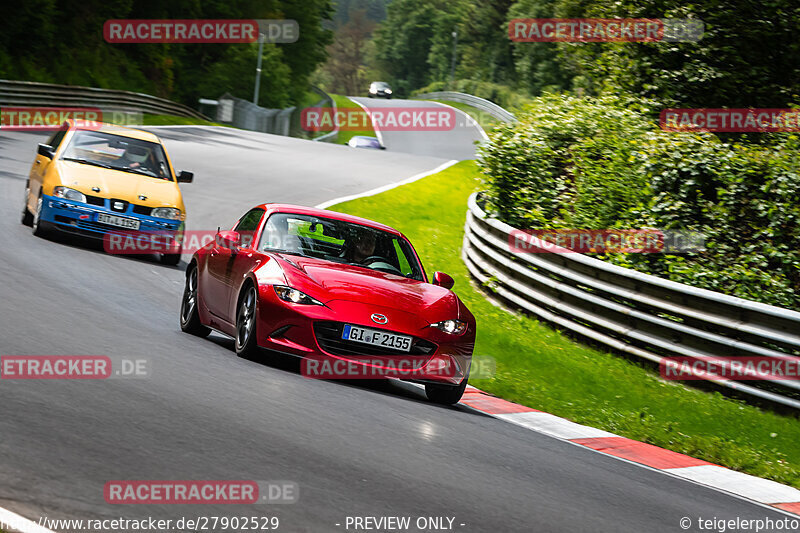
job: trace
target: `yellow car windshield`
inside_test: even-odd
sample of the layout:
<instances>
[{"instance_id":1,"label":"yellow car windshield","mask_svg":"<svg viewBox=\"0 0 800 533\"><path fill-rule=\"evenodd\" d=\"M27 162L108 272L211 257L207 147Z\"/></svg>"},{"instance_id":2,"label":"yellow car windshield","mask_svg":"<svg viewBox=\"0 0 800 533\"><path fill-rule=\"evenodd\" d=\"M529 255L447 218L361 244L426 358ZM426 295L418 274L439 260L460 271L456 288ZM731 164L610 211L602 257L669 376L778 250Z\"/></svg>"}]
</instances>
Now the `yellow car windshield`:
<instances>
[{"instance_id":1,"label":"yellow car windshield","mask_svg":"<svg viewBox=\"0 0 800 533\"><path fill-rule=\"evenodd\" d=\"M157 178L173 181L164 151L160 144L98 131L78 130L74 135L64 153L62 159L108 168L125 171Z\"/></svg>"}]
</instances>

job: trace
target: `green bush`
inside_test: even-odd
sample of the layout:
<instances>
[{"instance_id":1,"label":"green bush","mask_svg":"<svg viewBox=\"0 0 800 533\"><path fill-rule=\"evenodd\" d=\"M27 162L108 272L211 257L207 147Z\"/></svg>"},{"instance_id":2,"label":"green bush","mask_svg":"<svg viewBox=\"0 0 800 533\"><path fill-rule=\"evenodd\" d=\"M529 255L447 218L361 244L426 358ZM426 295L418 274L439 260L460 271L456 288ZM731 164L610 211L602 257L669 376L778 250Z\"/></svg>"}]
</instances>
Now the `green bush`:
<instances>
[{"instance_id":1,"label":"green bush","mask_svg":"<svg viewBox=\"0 0 800 533\"><path fill-rule=\"evenodd\" d=\"M800 141L796 135L775 134L768 144L727 143L710 133L677 133L661 131L651 118L656 105L651 102L620 99L616 97L580 98L561 95L547 95L537 98L519 114L519 123L502 125L490 135L492 142L481 148L480 166L488 187L489 207L499 218L518 228L651 228L696 231L706 236L706 252L678 254L605 254L602 259L684 283L766 303L800 309L800 175L797 156Z\"/></svg>"}]
</instances>

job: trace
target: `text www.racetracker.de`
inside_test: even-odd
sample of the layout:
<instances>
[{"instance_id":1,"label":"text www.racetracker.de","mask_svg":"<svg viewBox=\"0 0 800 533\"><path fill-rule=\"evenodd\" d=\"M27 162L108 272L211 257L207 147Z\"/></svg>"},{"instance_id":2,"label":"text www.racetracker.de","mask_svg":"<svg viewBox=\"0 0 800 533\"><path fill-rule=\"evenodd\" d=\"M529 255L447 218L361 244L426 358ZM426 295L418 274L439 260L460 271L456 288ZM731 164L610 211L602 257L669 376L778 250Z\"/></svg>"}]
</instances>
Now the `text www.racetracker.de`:
<instances>
[{"instance_id":1,"label":"text www.racetracker.de","mask_svg":"<svg viewBox=\"0 0 800 533\"><path fill-rule=\"evenodd\" d=\"M40 526L49 529L61 531L94 531L98 532L113 531L153 531L157 532L180 531L218 531L222 530L243 531L257 531L278 530L281 521L275 516L259 515L261 516L209 516L183 517L175 519L158 519L151 517L140 519L117 518L111 519L61 519L46 517L40 517L36 523ZM5 524L0 522L0 529L11 532L18 526L14 524Z\"/></svg>"}]
</instances>

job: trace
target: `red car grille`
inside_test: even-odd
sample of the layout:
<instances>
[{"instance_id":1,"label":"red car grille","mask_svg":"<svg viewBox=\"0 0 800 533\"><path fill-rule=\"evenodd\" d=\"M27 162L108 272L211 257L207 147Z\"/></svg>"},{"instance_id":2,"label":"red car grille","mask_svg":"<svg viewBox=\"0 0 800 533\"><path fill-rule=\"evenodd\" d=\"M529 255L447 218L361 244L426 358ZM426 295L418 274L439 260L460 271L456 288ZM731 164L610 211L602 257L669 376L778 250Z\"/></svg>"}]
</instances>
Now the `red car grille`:
<instances>
[{"instance_id":1,"label":"red car grille","mask_svg":"<svg viewBox=\"0 0 800 533\"><path fill-rule=\"evenodd\" d=\"M325 322L314 322L314 332L318 343L325 352L335 355L347 356L352 355L375 355L379 356L404 355L432 355L438 346L430 341L414 337L412 343L410 353L390 348L369 345L342 339L344 323L338 322Z\"/></svg>"}]
</instances>

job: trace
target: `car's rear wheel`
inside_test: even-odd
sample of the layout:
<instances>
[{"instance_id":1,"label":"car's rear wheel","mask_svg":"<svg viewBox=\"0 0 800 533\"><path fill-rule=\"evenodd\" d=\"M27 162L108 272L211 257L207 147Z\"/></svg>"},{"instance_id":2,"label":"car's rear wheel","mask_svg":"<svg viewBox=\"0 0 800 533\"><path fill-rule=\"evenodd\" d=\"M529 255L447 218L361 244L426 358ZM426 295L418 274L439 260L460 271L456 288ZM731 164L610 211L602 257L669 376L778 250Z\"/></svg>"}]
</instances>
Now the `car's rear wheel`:
<instances>
[{"instance_id":1,"label":"car's rear wheel","mask_svg":"<svg viewBox=\"0 0 800 533\"><path fill-rule=\"evenodd\" d=\"M451 385L427 384L425 386L426 396L432 402L445 405L452 405L458 403L461 399L464 393L468 380L466 376L460 384L455 386Z\"/></svg>"},{"instance_id":2,"label":"car's rear wheel","mask_svg":"<svg viewBox=\"0 0 800 533\"><path fill-rule=\"evenodd\" d=\"M193 263L190 267L187 273L184 293L181 306L180 325L182 331L196 336L205 337L210 333L211 329L201 323L198 310L198 289L198 271L197 266Z\"/></svg>"},{"instance_id":3,"label":"car's rear wheel","mask_svg":"<svg viewBox=\"0 0 800 533\"><path fill-rule=\"evenodd\" d=\"M41 220L42 214L44 207L43 199L41 193L38 198L36 210L33 216L32 223L32 231L35 236L40 237L45 237L49 232L49 226L47 222Z\"/></svg>"},{"instance_id":4,"label":"car's rear wheel","mask_svg":"<svg viewBox=\"0 0 800 533\"><path fill-rule=\"evenodd\" d=\"M30 186L28 182L25 189L25 197L22 212L21 221L22 225L31 226L33 221L33 216L30 212L28 208L28 202L30 194Z\"/></svg>"},{"instance_id":5,"label":"car's rear wheel","mask_svg":"<svg viewBox=\"0 0 800 533\"><path fill-rule=\"evenodd\" d=\"M254 358L257 354L259 350L257 343L256 311L257 303L257 292L255 287L251 282L247 282L240 296L237 308L235 350L238 356L248 359Z\"/></svg>"}]
</instances>

